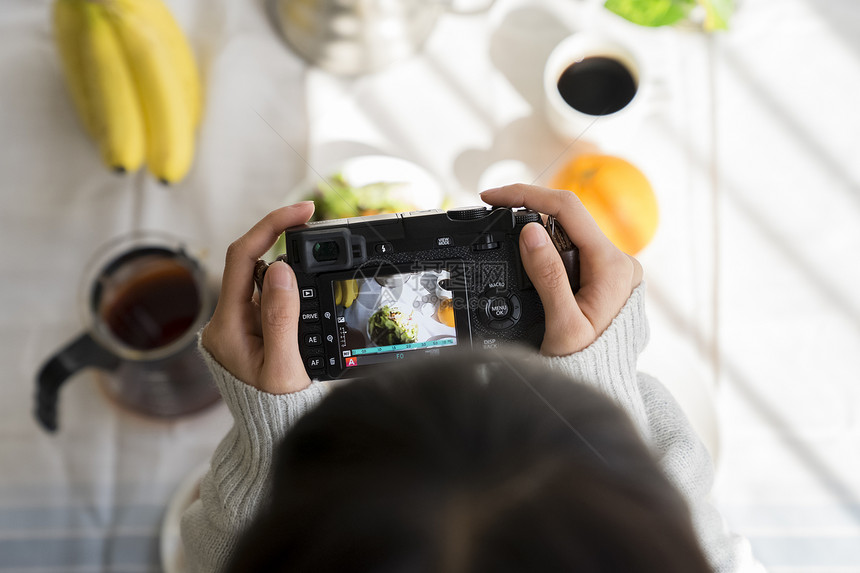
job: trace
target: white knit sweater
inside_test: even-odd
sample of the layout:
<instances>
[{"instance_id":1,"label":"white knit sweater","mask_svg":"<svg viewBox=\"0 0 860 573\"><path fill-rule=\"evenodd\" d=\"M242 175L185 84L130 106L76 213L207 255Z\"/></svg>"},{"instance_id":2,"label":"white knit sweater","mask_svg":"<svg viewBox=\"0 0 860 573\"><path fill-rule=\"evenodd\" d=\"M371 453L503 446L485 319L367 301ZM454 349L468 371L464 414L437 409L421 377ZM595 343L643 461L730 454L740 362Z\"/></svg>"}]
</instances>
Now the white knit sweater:
<instances>
[{"instance_id":1,"label":"white knit sweater","mask_svg":"<svg viewBox=\"0 0 860 573\"><path fill-rule=\"evenodd\" d=\"M586 349L570 356L543 359L550 367L598 389L622 407L632 419L640 433L651 446L665 474L687 499L700 542L715 572L759 573L765 570L753 557L747 540L729 532L721 516L708 499L713 480L713 469L710 457L672 396L657 380L636 371L637 357L648 342L648 327L644 310L645 284L635 290L621 311L604 333ZM329 391L328 383L315 382L305 390L287 395L273 395L262 392L238 380L227 371L201 346L201 351L235 420L234 425L214 452L210 470L201 482L199 499L185 513L182 520L182 535L189 571L212 573L222 570L230 558L240 532L248 526L268 493L266 489L275 446L301 416L319 403Z\"/></svg>"}]
</instances>

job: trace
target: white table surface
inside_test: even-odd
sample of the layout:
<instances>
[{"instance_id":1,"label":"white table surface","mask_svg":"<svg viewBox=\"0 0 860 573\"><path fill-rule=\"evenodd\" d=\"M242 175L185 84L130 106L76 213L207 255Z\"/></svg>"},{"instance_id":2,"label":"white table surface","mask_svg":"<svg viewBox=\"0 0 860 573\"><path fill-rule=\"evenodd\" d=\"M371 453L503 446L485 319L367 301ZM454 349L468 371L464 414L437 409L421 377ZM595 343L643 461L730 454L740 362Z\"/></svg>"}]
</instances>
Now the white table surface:
<instances>
[{"instance_id":1,"label":"white table surface","mask_svg":"<svg viewBox=\"0 0 860 573\"><path fill-rule=\"evenodd\" d=\"M554 136L542 116L540 78L543 61L555 42L577 29L601 30L621 36L645 62L657 88L652 113L629 139L604 149L632 160L648 175L657 192L662 218L656 239L640 256L647 273L652 337L640 366L665 381L686 407L720 463L715 497L733 528L749 536L759 558L774 572L860 572L860 267L860 112L860 4L853 0L743 0L730 32L711 38L675 29L643 30L577 0L499 1L487 15L441 17L422 54L372 76L345 80L308 68L285 47L269 24L258 0L170 0L203 63L208 101L193 172L181 184L165 189L143 173L123 178L106 172L78 124L59 72L46 0L6 0L0 15L0 359L7 372L0 383L0 572L158 572L158 534L168 498L185 476L205 460L231 423L223 405L179 422L152 422L123 413L106 402L91 373L82 373L63 390L60 433L48 437L32 419L33 376L44 359L83 328L76 301L83 267L96 247L132 229L167 230L204 249L213 278L220 275L225 246L284 198L305 176L353 155L376 151L413 161L430 172L461 204L476 203L479 187L518 171L489 168L501 160L519 160L519 170L543 183L566 157L584 148Z\"/></svg>"}]
</instances>

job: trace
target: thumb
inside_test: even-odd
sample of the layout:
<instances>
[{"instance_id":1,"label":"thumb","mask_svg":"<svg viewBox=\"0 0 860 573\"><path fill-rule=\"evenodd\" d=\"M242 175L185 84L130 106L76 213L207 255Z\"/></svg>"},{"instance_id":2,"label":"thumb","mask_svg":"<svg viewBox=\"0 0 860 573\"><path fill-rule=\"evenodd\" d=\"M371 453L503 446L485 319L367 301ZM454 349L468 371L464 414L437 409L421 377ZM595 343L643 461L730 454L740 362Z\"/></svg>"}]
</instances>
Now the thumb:
<instances>
[{"instance_id":1,"label":"thumb","mask_svg":"<svg viewBox=\"0 0 860 573\"><path fill-rule=\"evenodd\" d=\"M295 275L291 268L283 262L278 261L270 265L266 273L261 298L261 316L264 351L264 361L261 373L261 390L274 394L285 394L303 389L310 384L299 350L298 341L298 328L300 308L300 302Z\"/></svg>"},{"instance_id":2,"label":"thumb","mask_svg":"<svg viewBox=\"0 0 860 573\"><path fill-rule=\"evenodd\" d=\"M541 352L546 355L563 356L581 350L578 340L586 333L577 331L592 328L577 304L563 263L546 230L539 223L529 223L522 230L520 236L520 250L524 268L539 295L545 311L545 334Z\"/></svg>"}]
</instances>

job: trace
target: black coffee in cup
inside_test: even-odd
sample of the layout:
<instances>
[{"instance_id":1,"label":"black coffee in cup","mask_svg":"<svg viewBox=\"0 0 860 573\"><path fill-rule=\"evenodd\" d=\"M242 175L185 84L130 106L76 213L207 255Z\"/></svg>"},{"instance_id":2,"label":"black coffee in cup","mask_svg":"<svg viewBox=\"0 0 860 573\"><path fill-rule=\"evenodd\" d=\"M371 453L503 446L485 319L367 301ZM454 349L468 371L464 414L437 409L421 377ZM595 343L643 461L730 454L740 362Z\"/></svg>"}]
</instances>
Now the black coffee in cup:
<instances>
[{"instance_id":1,"label":"black coffee in cup","mask_svg":"<svg viewBox=\"0 0 860 573\"><path fill-rule=\"evenodd\" d=\"M608 115L621 110L631 102L637 91L637 81L626 65L614 58L603 56L590 56L573 63L564 70L557 81L558 91L566 103L579 112L596 116Z\"/></svg>"}]
</instances>

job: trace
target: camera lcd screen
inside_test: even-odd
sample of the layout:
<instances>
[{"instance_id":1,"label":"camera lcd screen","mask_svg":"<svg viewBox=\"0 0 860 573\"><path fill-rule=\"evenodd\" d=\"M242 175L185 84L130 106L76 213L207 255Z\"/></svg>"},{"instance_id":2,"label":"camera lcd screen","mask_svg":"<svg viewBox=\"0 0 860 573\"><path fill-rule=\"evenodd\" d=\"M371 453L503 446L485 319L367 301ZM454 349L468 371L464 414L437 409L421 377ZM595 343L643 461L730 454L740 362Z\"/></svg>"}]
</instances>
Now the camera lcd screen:
<instances>
[{"instance_id":1,"label":"camera lcd screen","mask_svg":"<svg viewBox=\"0 0 860 573\"><path fill-rule=\"evenodd\" d=\"M450 272L446 270L423 270L419 272L403 273L332 281L333 300L336 306L338 341L342 364L345 369L403 359L411 352L437 353L443 348L456 346L458 342L455 322L454 295Z\"/></svg>"}]
</instances>

